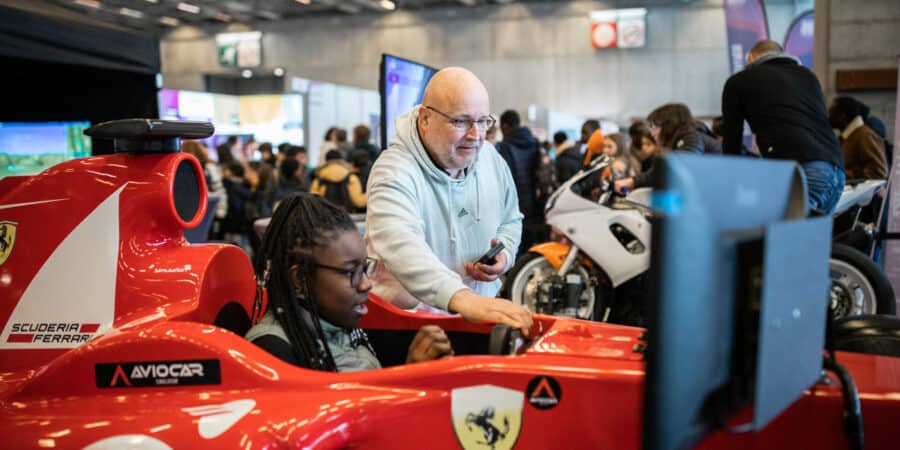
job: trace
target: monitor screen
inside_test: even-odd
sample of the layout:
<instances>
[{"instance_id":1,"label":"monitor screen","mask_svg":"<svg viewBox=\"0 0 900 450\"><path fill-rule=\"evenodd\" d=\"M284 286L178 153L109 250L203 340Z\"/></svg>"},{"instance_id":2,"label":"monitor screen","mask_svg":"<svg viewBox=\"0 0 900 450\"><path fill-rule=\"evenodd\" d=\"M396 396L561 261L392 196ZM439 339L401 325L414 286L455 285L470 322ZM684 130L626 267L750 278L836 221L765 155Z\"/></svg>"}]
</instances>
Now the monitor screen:
<instances>
[{"instance_id":1,"label":"monitor screen","mask_svg":"<svg viewBox=\"0 0 900 450\"><path fill-rule=\"evenodd\" d=\"M159 118L164 119L206 121L212 121L215 117L215 97L218 95L206 92L166 89L161 89L158 93Z\"/></svg>"},{"instance_id":2,"label":"monitor screen","mask_svg":"<svg viewBox=\"0 0 900 450\"><path fill-rule=\"evenodd\" d=\"M38 173L54 165L69 159L91 156L91 139L82 132L90 126L90 122L51 122L17 123L0 123L0 178L13 175L30 175Z\"/></svg>"},{"instance_id":3,"label":"monitor screen","mask_svg":"<svg viewBox=\"0 0 900 450\"><path fill-rule=\"evenodd\" d=\"M805 389L816 382L821 370L829 283L828 272L831 243L831 217L807 218L805 186L798 166L792 162L721 156L672 155L658 162L654 179L650 289L647 359L644 399L643 449L691 449L710 433L725 426L739 411L753 405L752 419L736 428L760 430L804 393Z\"/></svg>"},{"instance_id":4,"label":"monitor screen","mask_svg":"<svg viewBox=\"0 0 900 450\"><path fill-rule=\"evenodd\" d=\"M304 126L303 96L299 94L269 95L248 95L240 96L203 92L167 89L161 89L158 94L160 119L211 121L215 128L215 135L200 140L210 151L210 155L215 159L214 149L232 135L240 136L244 144L251 136L258 142L270 142L274 145L286 142L296 145L303 145L305 141Z\"/></svg>"},{"instance_id":5,"label":"monitor screen","mask_svg":"<svg viewBox=\"0 0 900 450\"><path fill-rule=\"evenodd\" d=\"M396 132L395 121L397 117L410 110L414 106L420 104L427 84L437 69L415 62L387 54L383 54L381 66L380 82L381 96L381 116L382 126L381 147L385 148Z\"/></svg>"}]
</instances>

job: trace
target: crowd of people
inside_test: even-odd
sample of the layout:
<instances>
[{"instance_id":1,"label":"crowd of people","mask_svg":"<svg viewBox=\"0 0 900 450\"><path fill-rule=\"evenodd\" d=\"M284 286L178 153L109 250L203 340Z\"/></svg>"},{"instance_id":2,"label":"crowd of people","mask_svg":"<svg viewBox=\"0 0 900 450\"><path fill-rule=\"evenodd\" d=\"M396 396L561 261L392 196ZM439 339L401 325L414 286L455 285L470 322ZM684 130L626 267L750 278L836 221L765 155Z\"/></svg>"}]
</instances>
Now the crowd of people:
<instances>
[{"instance_id":1,"label":"crowd of people","mask_svg":"<svg viewBox=\"0 0 900 450\"><path fill-rule=\"evenodd\" d=\"M203 145L186 141L184 150L196 155L205 169L210 192L228 199L215 213L224 237L242 243L254 218L274 215L260 243L254 244L257 276L269 294L269 307L262 319L246 337L281 359L303 367L342 371L378 368L378 358L358 324L367 311L366 300L370 291L404 309L460 315L467 320L504 323L529 335L532 315L524 307L496 297L504 274L532 245L551 239L544 217L545 203L558 186L602 156L609 159L607 168L597 173L598 184L621 193L650 185L662 157L672 152L739 155L797 161L805 175L811 213L827 214L833 210L847 178L886 178L891 155L878 121L864 104L850 97L837 97L826 109L820 85L812 73L771 41L761 41L751 50L746 69L732 76L723 87L722 114L708 126L681 103L665 103L623 131L604 135L599 120L585 120L576 141L560 130L546 143L538 140L513 109L493 117L487 89L473 73L457 66L438 71L427 85L421 103L396 120L397 134L383 152L370 143L371 131L364 126L354 127L352 144L345 130L333 128L325 135L316 169L309 171L305 148L283 144L274 150L269 143L240 145L231 141L218 148L218 164L210 159ZM420 329L409 348L408 363L453 355L452 343L438 326ZM365 212L366 237L360 236L348 213ZM499 243L504 247L491 262L478 258ZM755 143L744 138L744 121L755 135Z\"/></svg>"},{"instance_id":2,"label":"crowd of people","mask_svg":"<svg viewBox=\"0 0 900 450\"><path fill-rule=\"evenodd\" d=\"M366 206L366 181L373 162L379 152L371 142L371 130L363 124L353 128L353 142L347 142L347 130L335 127L327 131L320 152L320 163L314 167L309 167L308 153L306 147L284 143L274 147L271 142L258 143L252 138L242 143L237 136L229 136L226 141L215 148L215 160L211 157L209 149L202 142L186 140L182 144L182 150L195 156L203 168L209 195L219 198L208 240L236 243L250 254L260 245L260 238L253 233L253 224L257 219L272 217L276 204L297 193L308 192L322 196L350 213L364 213Z\"/></svg>"}]
</instances>

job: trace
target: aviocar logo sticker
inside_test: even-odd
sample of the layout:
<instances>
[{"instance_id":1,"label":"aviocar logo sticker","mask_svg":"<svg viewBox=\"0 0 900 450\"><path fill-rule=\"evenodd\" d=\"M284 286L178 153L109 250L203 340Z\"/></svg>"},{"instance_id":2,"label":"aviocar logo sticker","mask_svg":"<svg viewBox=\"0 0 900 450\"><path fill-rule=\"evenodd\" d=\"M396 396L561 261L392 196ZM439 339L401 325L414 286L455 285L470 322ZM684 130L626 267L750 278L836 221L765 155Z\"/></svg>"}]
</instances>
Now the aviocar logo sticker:
<instances>
[{"instance_id":1,"label":"aviocar logo sticker","mask_svg":"<svg viewBox=\"0 0 900 450\"><path fill-rule=\"evenodd\" d=\"M15 243L16 237L17 224L15 222L7 221L0 221L0 265L4 264L10 255L13 249Z\"/></svg>"},{"instance_id":2,"label":"aviocar logo sticker","mask_svg":"<svg viewBox=\"0 0 900 450\"><path fill-rule=\"evenodd\" d=\"M539 376L532 379L528 384L526 390L528 401L533 407L544 410L554 408L561 400L561 388L558 382L550 376Z\"/></svg>"}]
</instances>

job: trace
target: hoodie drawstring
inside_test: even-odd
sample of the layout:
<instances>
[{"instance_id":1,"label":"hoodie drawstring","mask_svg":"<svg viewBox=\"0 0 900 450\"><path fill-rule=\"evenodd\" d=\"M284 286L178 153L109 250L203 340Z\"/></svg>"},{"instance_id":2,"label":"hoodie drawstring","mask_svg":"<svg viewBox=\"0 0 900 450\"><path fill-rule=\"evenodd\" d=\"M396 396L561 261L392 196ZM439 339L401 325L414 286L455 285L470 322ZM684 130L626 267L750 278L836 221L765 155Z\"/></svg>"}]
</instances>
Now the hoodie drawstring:
<instances>
[{"instance_id":1,"label":"hoodie drawstring","mask_svg":"<svg viewBox=\"0 0 900 450\"><path fill-rule=\"evenodd\" d=\"M450 236L451 248L455 249L457 242L456 221L454 217L454 213L452 205L452 183L450 179L447 179L446 185L448 190L447 201L447 209L450 215Z\"/></svg>"},{"instance_id":2,"label":"hoodie drawstring","mask_svg":"<svg viewBox=\"0 0 900 450\"><path fill-rule=\"evenodd\" d=\"M473 166L472 175L474 179L475 185L475 195L476 199L475 210L475 219L477 223L480 223L480 192L479 181L477 173L474 169L474 164Z\"/></svg>"}]
</instances>

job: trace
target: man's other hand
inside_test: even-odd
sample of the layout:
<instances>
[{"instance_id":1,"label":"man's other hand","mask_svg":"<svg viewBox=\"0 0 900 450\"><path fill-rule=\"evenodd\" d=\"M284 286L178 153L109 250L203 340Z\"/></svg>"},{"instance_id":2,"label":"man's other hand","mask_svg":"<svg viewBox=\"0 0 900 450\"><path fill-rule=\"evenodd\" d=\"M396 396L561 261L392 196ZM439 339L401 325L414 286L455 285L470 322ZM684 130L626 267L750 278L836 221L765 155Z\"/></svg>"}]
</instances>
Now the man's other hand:
<instances>
[{"instance_id":1,"label":"man's other hand","mask_svg":"<svg viewBox=\"0 0 900 450\"><path fill-rule=\"evenodd\" d=\"M449 311L458 313L469 322L491 322L502 323L514 328L520 329L525 337L529 337L532 324L532 317L530 312L522 306L514 304L508 300L481 296L466 288L455 293L451 298L448 307Z\"/></svg>"},{"instance_id":2,"label":"man's other hand","mask_svg":"<svg viewBox=\"0 0 900 450\"><path fill-rule=\"evenodd\" d=\"M408 349L407 359L407 363L412 363L428 361L454 354L450 341L444 331L439 327L435 325L426 325L419 329Z\"/></svg>"}]
</instances>

